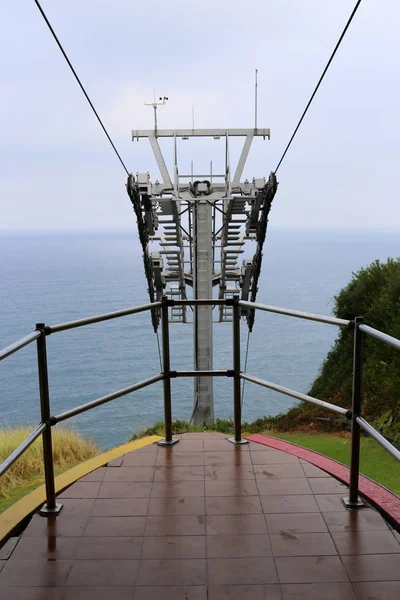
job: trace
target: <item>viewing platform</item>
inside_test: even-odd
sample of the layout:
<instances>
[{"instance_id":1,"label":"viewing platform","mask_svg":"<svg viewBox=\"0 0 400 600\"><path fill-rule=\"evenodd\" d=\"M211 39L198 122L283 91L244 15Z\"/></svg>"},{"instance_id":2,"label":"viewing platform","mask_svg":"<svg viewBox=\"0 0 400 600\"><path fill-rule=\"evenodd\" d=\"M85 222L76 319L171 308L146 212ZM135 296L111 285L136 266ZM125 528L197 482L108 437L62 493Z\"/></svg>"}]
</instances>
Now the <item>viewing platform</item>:
<instances>
[{"instance_id":1,"label":"viewing platform","mask_svg":"<svg viewBox=\"0 0 400 600\"><path fill-rule=\"evenodd\" d=\"M161 301L55 325L36 324L36 330L0 351L0 361L36 341L37 348L41 422L0 465L1 478L38 438L42 438L45 485L33 491L0 516L0 541L9 540L0 549L0 600L12 600L328 600L397 600L400 596L400 497L360 474L360 432L373 439L400 463L400 451L362 416L362 380L364 335L400 350L400 340L365 324L360 316L349 320L239 300L237 296L231 299L194 299L173 301L164 296ZM160 311L162 338L161 373L55 415L51 409L46 339L50 335L146 311ZM352 393L351 408L337 405L247 373L241 369L240 330L241 310L268 312L345 328L353 338ZM163 382L165 438L153 436L113 449L55 478L51 428L71 418L161 381ZM331 411L351 425L350 468L298 446L258 434L243 439L241 381L246 381ZM173 306L228 306L232 308L232 369L183 371L170 369L169 311ZM233 438L217 433L192 433L173 436L171 380L179 377L191 378L230 377L233 382Z\"/></svg>"},{"instance_id":2,"label":"viewing platform","mask_svg":"<svg viewBox=\"0 0 400 600\"><path fill-rule=\"evenodd\" d=\"M222 433L194 433L175 436L180 442L170 448L151 444L124 455L90 473L57 496L64 506L58 516L43 517L36 513L19 537L12 537L0 551L0 598L6 600L272 600L397 600L400 596L400 536L373 507L347 510L341 499L348 494L347 487L324 471L296 456L253 441L245 445L232 445Z\"/></svg>"}]
</instances>

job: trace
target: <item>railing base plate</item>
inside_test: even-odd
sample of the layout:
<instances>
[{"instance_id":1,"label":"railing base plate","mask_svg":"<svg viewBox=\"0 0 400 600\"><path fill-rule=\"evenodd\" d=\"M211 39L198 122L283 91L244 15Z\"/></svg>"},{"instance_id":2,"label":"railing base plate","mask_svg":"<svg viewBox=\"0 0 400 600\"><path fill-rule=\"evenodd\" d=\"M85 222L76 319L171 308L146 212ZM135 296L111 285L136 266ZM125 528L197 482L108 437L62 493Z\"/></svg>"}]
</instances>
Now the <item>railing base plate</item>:
<instances>
[{"instance_id":1,"label":"railing base plate","mask_svg":"<svg viewBox=\"0 0 400 600\"><path fill-rule=\"evenodd\" d=\"M349 497L343 497L342 500L344 504L345 507L351 509L357 509L366 507L366 505L364 501L359 497L358 497L356 502L352 502Z\"/></svg>"},{"instance_id":2,"label":"railing base plate","mask_svg":"<svg viewBox=\"0 0 400 600\"><path fill-rule=\"evenodd\" d=\"M248 440L242 438L238 441L234 438L236 437L230 437L232 438L228 438L228 441L236 445L239 445L248 444Z\"/></svg>"},{"instance_id":3,"label":"railing base plate","mask_svg":"<svg viewBox=\"0 0 400 600\"><path fill-rule=\"evenodd\" d=\"M63 504L57 503L56 502L56 506L53 508L48 508L46 504L44 504L41 508L39 512L40 515L45 517L56 516L60 513L63 507Z\"/></svg>"},{"instance_id":4,"label":"railing base plate","mask_svg":"<svg viewBox=\"0 0 400 600\"><path fill-rule=\"evenodd\" d=\"M179 439L173 439L170 441L166 441L168 440L164 439L157 442L157 445L162 446L171 446L179 442Z\"/></svg>"}]
</instances>

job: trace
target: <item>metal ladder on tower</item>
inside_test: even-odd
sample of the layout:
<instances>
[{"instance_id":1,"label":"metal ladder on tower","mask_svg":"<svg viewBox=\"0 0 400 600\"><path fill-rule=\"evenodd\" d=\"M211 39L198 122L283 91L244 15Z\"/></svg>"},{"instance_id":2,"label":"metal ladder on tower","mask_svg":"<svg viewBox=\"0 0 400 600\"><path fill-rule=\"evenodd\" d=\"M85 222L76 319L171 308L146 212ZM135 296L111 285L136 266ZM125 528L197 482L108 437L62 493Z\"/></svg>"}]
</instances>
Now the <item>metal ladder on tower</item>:
<instances>
[{"instance_id":1,"label":"metal ladder on tower","mask_svg":"<svg viewBox=\"0 0 400 600\"><path fill-rule=\"evenodd\" d=\"M243 249L245 234L240 231L242 224L246 222L246 219L231 219L227 224L227 231L225 244L221 249L221 269L227 279L229 279L229 274L233 272L237 271L241 268L238 263L239 255L244 253ZM220 322L232 322L232 308L228 306L220 306ZM233 199L232 212L235 214L240 214L239 211L243 214L245 200L235 203L235 201L241 199ZM239 292L235 287L227 286L224 292L224 298L232 298L234 294Z\"/></svg>"},{"instance_id":2,"label":"metal ladder on tower","mask_svg":"<svg viewBox=\"0 0 400 600\"><path fill-rule=\"evenodd\" d=\"M181 323L185 322L184 317L185 319L185 315L184 308L186 308L182 306L178 306L174 305L176 306L172 306L170 314L169 322L174 323ZM181 291L176 287L170 287L168 290L167 295L171 300L176 300L181 298Z\"/></svg>"}]
</instances>

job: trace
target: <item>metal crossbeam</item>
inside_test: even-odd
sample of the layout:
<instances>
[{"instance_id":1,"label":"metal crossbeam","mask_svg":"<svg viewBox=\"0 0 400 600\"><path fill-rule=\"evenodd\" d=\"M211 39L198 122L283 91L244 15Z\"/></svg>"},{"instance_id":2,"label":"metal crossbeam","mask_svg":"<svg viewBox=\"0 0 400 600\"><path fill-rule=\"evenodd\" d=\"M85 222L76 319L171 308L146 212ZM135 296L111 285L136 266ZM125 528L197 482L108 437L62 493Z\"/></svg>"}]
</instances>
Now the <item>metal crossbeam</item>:
<instances>
[{"instance_id":1,"label":"metal crossbeam","mask_svg":"<svg viewBox=\"0 0 400 600\"><path fill-rule=\"evenodd\" d=\"M229 136L230 137L245 137L249 135L256 137L258 136L270 139L270 129L239 129L188 129L166 130L161 130L157 129L156 134L154 130L131 130L132 140L140 138L163 137L179 138L202 137L213 137L213 138Z\"/></svg>"}]
</instances>

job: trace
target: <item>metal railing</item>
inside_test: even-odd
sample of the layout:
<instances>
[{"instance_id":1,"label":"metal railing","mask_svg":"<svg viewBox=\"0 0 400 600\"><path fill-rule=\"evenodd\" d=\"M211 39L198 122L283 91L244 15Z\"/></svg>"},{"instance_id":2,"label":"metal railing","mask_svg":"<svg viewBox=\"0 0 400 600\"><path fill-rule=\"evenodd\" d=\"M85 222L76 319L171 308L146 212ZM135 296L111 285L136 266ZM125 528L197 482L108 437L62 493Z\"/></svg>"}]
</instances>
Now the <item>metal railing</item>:
<instances>
[{"instance_id":1,"label":"metal railing","mask_svg":"<svg viewBox=\"0 0 400 600\"><path fill-rule=\"evenodd\" d=\"M52 427L58 423L162 380L163 382L165 437L159 444L168 446L178 442L173 437L172 423L171 378L179 377L220 376L232 377L233 384L234 436L228 440L235 444L248 443L242 437L241 379L245 380L300 400L317 405L344 416L351 421L351 448L349 497L342 500L350 509L362 505L359 494L360 431L364 430L395 458L400 462L400 452L361 416L363 350L365 333L399 349L400 340L365 325L360 316L351 321L239 300L237 296L231 299L173 300L164 296L162 301L51 326L38 322L35 331L0 351L0 361L36 340L37 347L38 370L41 413L41 421L31 434L14 450L0 466L0 478L38 437L42 435L46 498L46 503L39 512L45 516L58 514L63 506L56 502L52 444ZM57 415L51 416L47 362L46 337L52 334L104 321L155 309L161 310L162 338L162 373ZM240 356L240 321L242 309L262 311L354 329L352 408L346 409L285 387L250 375L241 371ZM222 305L233 307L232 352L233 368L226 370L200 371L175 371L170 368L169 315L169 307L184 305Z\"/></svg>"}]
</instances>

